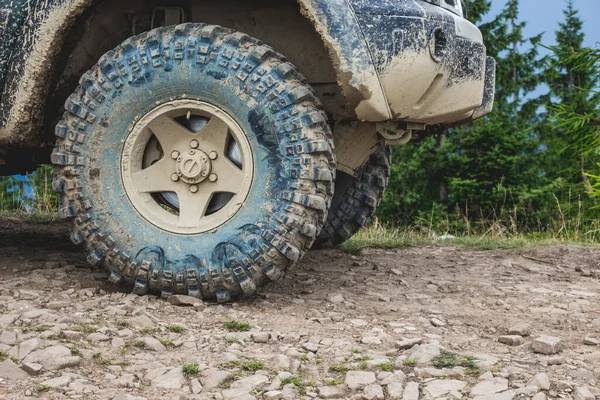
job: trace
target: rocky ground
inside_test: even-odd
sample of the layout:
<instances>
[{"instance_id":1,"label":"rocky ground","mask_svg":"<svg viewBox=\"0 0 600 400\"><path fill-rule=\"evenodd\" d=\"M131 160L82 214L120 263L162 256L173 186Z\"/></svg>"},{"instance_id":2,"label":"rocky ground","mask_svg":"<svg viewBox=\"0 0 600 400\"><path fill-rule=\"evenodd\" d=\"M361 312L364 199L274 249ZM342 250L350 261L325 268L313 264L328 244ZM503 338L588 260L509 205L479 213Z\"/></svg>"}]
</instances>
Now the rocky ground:
<instances>
[{"instance_id":1,"label":"rocky ground","mask_svg":"<svg viewBox=\"0 0 600 400\"><path fill-rule=\"evenodd\" d=\"M360 257L334 251L311 252L284 280L237 304L216 305L178 296L165 301L153 296L138 297L108 283L106 272L87 266L82 253L68 242L68 228L61 224L34 224L15 219L0 219L0 399L247 399L465 399L488 400L535 399L591 400L600 395L600 345L600 283L600 250L567 246L532 250L482 251L443 247L367 251Z\"/></svg>"}]
</instances>

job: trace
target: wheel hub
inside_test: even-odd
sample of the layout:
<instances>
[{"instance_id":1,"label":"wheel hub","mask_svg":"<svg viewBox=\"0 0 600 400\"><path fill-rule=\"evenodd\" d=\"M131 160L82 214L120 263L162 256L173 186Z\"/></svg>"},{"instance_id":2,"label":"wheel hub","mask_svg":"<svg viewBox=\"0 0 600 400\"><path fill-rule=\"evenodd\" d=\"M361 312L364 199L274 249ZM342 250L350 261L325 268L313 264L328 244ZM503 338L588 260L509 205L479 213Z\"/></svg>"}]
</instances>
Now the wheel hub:
<instances>
[{"instance_id":1,"label":"wheel hub","mask_svg":"<svg viewBox=\"0 0 600 400\"><path fill-rule=\"evenodd\" d=\"M160 228L179 234L197 234L215 229L229 220L236 214L244 203L250 191L254 170L252 152L248 138L236 121L221 109L207 103L189 99L181 99L160 105L139 120L134 126L124 144L122 158L122 180L128 196L134 207L149 221Z\"/></svg>"},{"instance_id":2,"label":"wheel hub","mask_svg":"<svg viewBox=\"0 0 600 400\"><path fill-rule=\"evenodd\" d=\"M183 181L189 184L196 184L204 181L209 177L212 169L212 164L208 155L204 151L191 149L177 158L175 172L178 177Z\"/></svg>"}]
</instances>

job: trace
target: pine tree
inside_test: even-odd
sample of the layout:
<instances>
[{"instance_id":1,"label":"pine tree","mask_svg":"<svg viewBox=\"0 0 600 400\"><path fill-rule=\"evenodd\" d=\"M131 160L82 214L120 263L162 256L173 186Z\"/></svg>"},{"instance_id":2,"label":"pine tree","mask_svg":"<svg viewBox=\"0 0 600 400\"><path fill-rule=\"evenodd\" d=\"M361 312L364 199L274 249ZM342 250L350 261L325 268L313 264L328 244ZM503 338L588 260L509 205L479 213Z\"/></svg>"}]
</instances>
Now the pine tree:
<instances>
[{"instance_id":1,"label":"pine tree","mask_svg":"<svg viewBox=\"0 0 600 400\"><path fill-rule=\"evenodd\" d=\"M546 66L544 76L549 88L549 92L545 99L547 110L551 116L560 110L563 118L569 113L577 115L589 114L594 112L594 103L589 101L589 92L597 78L598 72L593 68L580 68L579 59L573 55L581 54L584 40L583 23L574 7L573 0L569 0L564 11L564 19L555 34L556 44L551 55L546 60ZM585 172L595 169L594 160L584 154L589 146L580 146L581 135L573 134L569 127L565 127L561 121L554 118L547 118L545 122L541 123L539 129L542 134L544 144L547 149L545 153L546 164L545 169L546 175L549 180L560 182L563 192L562 197L569 196L582 199L587 203L585 208L589 209L592 205L585 192L590 190L590 184Z\"/></svg>"}]
</instances>

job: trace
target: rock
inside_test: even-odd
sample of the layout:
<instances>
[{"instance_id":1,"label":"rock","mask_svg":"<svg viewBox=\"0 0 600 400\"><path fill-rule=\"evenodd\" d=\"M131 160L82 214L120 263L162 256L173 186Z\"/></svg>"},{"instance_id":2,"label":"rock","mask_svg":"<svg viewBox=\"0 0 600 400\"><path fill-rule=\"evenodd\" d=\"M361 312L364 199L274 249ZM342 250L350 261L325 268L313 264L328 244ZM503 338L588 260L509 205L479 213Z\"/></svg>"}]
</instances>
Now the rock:
<instances>
[{"instance_id":1,"label":"rock","mask_svg":"<svg viewBox=\"0 0 600 400\"><path fill-rule=\"evenodd\" d=\"M227 371L223 371L209 368L201 372L200 382L205 389L213 389L218 387L224 382L229 380L233 378L232 372Z\"/></svg>"},{"instance_id":2,"label":"rock","mask_svg":"<svg viewBox=\"0 0 600 400\"><path fill-rule=\"evenodd\" d=\"M201 384L197 378L195 378L190 381L191 389L192 393L195 394L199 394L203 389L203 388Z\"/></svg>"},{"instance_id":3,"label":"rock","mask_svg":"<svg viewBox=\"0 0 600 400\"><path fill-rule=\"evenodd\" d=\"M600 340L595 338L586 337L584 340L584 345L593 346L599 346L600 344Z\"/></svg>"},{"instance_id":4,"label":"rock","mask_svg":"<svg viewBox=\"0 0 600 400\"><path fill-rule=\"evenodd\" d=\"M398 370L399 371L396 371L392 374L382 379L381 378L380 384L385 386L391 383L402 383L406 380L406 376L402 371Z\"/></svg>"},{"instance_id":5,"label":"rock","mask_svg":"<svg viewBox=\"0 0 600 400\"><path fill-rule=\"evenodd\" d=\"M531 326L527 323L519 323L510 327L508 330L508 334L510 335L529 336L530 334Z\"/></svg>"},{"instance_id":6,"label":"rock","mask_svg":"<svg viewBox=\"0 0 600 400\"><path fill-rule=\"evenodd\" d=\"M267 343L269 340L271 336L270 332L256 332L252 333L252 338L255 343Z\"/></svg>"},{"instance_id":7,"label":"rock","mask_svg":"<svg viewBox=\"0 0 600 400\"><path fill-rule=\"evenodd\" d=\"M474 397L473 400L512 400L516 398L516 392L512 390L508 390L503 392L490 395L478 396Z\"/></svg>"},{"instance_id":8,"label":"rock","mask_svg":"<svg viewBox=\"0 0 600 400\"><path fill-rule=\"evenodd\" d=\"M136 397L127 393L120 393L115 397L111 400L146 400L146 398L142 397Z\"/></svg>"},{"instance_id":9,"label":"rock","mask_svg":"<svg viewBox=\"0 0 600 400\"><path fill-rule=\"evenodd\" d=\"M271 357L269 361L270 366L275 370L282 371L287 371L290 369L290 365L291 361L290 358L284 355L276 355L272 357Z\"/></svg>"},{"instance_id":10,"label":"rock","mask_svg":"<svg viewBox=\"0 0 600 400\"><path fill-rule=\"evenodd\" d=\"M560 338L545 335L537 338L533 341L531 347L534 352L547 355L552 355L556 354L560 352L562 348L562 342Z\"/></svg>"},{"instance_id":11,"label":"rock","mask_svg":"<svg viewBox=\"0 0 600 400\"><path fill-rule=\"evenodd\" d=\"M422 338L413 338L411 339L403 339L402 341L398 341L395 343L395 347L400 350L404 350L413 348L414 346L422 344L423 340Z\"/></svg>"},{"instance_id":12,"label":"rock","mask_svg":"<svg viewBox=\"0 0 600 400\"><path fill-rule=\"evenodd\" d=\"M539 373L535 375L533 379L529 381L528 385L533 385L538 387L539 389L544 390L549 390L550 388L550 381L548 375L544 373Z\"/></svg>"},{"instance_id":13,"label":"rock","mask_svg":"<svg viewBox=\"0 0 600 400\"><path fill-rule=\"evenodd\" d=\"M524 340L522 336L518 335L508 335L504 336L500 336L498 339L499 342L510 346L519 346L523 344Z\"/></svg>"},{"instance_id":14,"label":"rock","mask_svg":"<svg viewBox=\"0 0 600 400\"><path fill-rule=\"evenodd\" d=\"M46 370L58 370L79 365L81 362L81 358L76 356L72 356L70 348L60 345L54 345L41 350L34 351L23 360L24 363L41 363Z\"/></svg>"},{"instance_id":15,"label":"rock","mask_svg":"<svg viewBox=\"0 0 600 400\"><path fill-rule=\"evenodd\" d=\"M67 330L61 332L61 337L67 340L72 341L78 340L84 335L80 332Z\"/></svg>"},{"instance_id":16,"label":"rock","mask_svg":"<svg viewBox=\"0 0 600 400\"><path fill-rule=\"evenodd\" d=\"M166 347L160 342L156 339L151 337L143 337L139 339L138 338L137 342L142 344L143 348L156 352L162 352L166 351Z\"/></svg>"},{"instance_id":17,"label":"rock","mask_svg":"<svg viewBox=\"0 0 600 400\"><path fill-rule=\"evenodd\" d=\"M195 297L184 295L172 295L167 298L167 301L171 304L175 306L190 306L192 307L203 303L201 299Z\"/></svg>"},{"instance_id":18,"label":"rock","mask_svg":"<svg viewBox=\"0 0 600 400\"><path fill-rule=\"evenodd\" d=\"M392 382L387 385L387 392L390 399L400 399L402 398L403 390L403 386L402 382Z\"/></svg>"},{"instance_id":19,"label":"rock","mask_svg":"<svg viewBox=\"0 0 600 400\"><path fill-rule=\"evenodd\" d=\"M5 379L12 380L20 380L28 378L30 376L26 372L22 370L11 360L7 359L0 363L0 377Z\"/></svg>"},{"instance_id":20,"label":"rock","mask_svg":"<svg viewBox=\"0 0 600 400\"><path fill-rule=\"evenodd\" d=\"M466 386L466 382L461 381L457 380L434 380L427 383L423 391L427 398L434 399L442 396L447 394L452 391L461 391Z\"/></svg>"},{"instance_id":21,"label":"rock","mask_svg":"<svg viewBox=\"0 0 600 400\"><path fill-rule=\"evenodd\" d=\"M414 347L408 352L410 356L409 358L416 360L418 363L423 364L431 362L434 358L440 355L441 351L440 346L436 344L430 343L432 344L422 344Z\"/></svg>"},{"instance_id":22,"label":"rock","mask_svg":"<svg viewBox=\"0 0 600 400\"><path fill-rule=\"evenodd\" d=\"M432 318L430 321L431 324L436 327L442 327L446 326L446 323L437 318Z\"/></svg>"},{"instance_id":23,"label":"rock","mask_svg":"<svg viewBox=\"0 0 600 400\"><path fill-rule=\"evenodd\" d=\"M68 356L66 357L62 357L55 359L50 359L46 361L47 362L42 361L42 365L48 370L61 370L66 368L79 366L81 363L81 357L77 356Z\"/></svg>"},{"instance_id":24,"label":"rock","mask_svg":"<svg viewBox=\"0 0 600 400\"><path fill-rule=\"evenodd\" d=\"M345 301L344 297L340 294L333 294L335 295L331 295L328 297L328 301L334 304L339 304L344 302Z\"/></svg>"},{"instance_id":25,"label":"rock","mask_svg":"<svg viewBox=\"0 0 600 400\"><path fill-rule=\"evenodd\" d=\"M154 327L154 323L148 316L144 315L141 315L136 317L130 318L126 321L128 322L130 326L138 328L138 329L143 328L150 328Z\"/></svg>"},{"instance_id":26,"label":"rock","mask_svg":"<svg viewBox=\"0 0 600 400\"><path fill-rule=\"evenodd\" d=\"M241 399L248 398L250 392L254 391L254 389L268 382L268 377L264 375L253 375L241 379L236 381L231 384L230 389L224 390L222 393L224 400L236 400Z\"/></svg>"},{"instance_id":27,"label":"rock","mask_svg":"<svg viewBox=\"0 0 600 400\"><path fill-rule=\"evenodd\" d=\"M382 400L385 398L384 394L383 389L380 385L374 384L370 385L367 385L364 390L362 395L363 399L368 400Z\"/></svg>"},{"instance_id":28,"label":"rock","mask_svg":"<svg viewBox=\"0 0 600 400\"><path fill-rule=\"evenodd\" d=\"M576 387L574 393L574 397L573 395L574 400L595 400L595 395L586 387Z\"/></svg>"},{"instance_id":29,"label":"rock","mask_svg":"<svg viewBox=\"0 0 600 400\"><path fill-rule=\"evenodd\" d=\"M35 363L23 363L22 368L27 373L32 376L36 376L42 373L43 367L41 364Z\"/></svg>"},{"instance_id":30,"label":"rock","mask_svg":"<svg viewBox=\"0 0 600 400\"><path fill-rule=\"evenodd\" d=\"M8 345L15 345L17 342L17 336L15 332L7 331L2 331L0 334L0 343Z\"/></svg>"},{"instance_id":31,"label":"rock","mask_svg":"<svg viewBox=\"0 0 600 400\"><path fill-rule=\"evenodd\" d=\"M418 400L419 398L419 383L415 382L408 382L405 387L402 399L405 400Z\"/></svg>"},{"instance_id":32,"label":"rock","mask_svg":"<svg viewBox=\"0 0 600 400\"><path fill-rule=\"evenodd\" d=\"M42 383L43 386L47 386L53 389L59 388L62 387L69 385L73 379L70 375L63 375L63 376L48 380Z\"/></svg>"},{"instance_id":33,"label":"rock","mask_svg":"<svg viewBox=\"0 0 600 400\"><path fill-rule=\"evenodd\" d=\"M283 397L283 392L278 390L272 390L263 394L263 399L266 400L281 400Z\"/></svg>"},{"instance_id":34,"label":"rock","mask_svg":"<svg viewBox=\"0 0 600 400\"><path fill-rule=\"evenodd\" d=\"M546 396L545 393L541 392L539 392L533 396L532 400L546 400Z\"/></svg>"},{"instance_id":35,"label":"rock","mask_svg":"<svg viewBox=\"0 0 600 400\"><path fill-rule=\"evenodd\" d=\"M37 338L33 338L23 342L17 346L14 346L9 353L9 356L22 360L28 355L44 346L44 341Z\"/></svg>"},{"instance_id":36,"label":"rock","mask_svg":"<svg viewBox=\"0 0 600 400\"><path fill-rule=\"evenodd\" d=\"M316 345L316 344L309 342L302 344L302 348L313 353L315 353L319 350L318 345Z\"/></svg>"},{"instance_id":37,"label":"rock","mask_svg":"<svg viewBox=\"0 0 600 400\"><path fill-rule=\"evenodd\" d=\"M183 374L181 367L177 367L172 369L166 373L153 379L151 383L152 387L164 389L172 389L177 390L181 389L186 380Z\"/></svg>"},{"instance_id":38,"label":"rock","mask_svg":"<svg viewBox=\"0 0 600 400\"><path fill-rule=\"evenodd\" d=\"M368 385L372 384L376 382L376 377L374 372L362 371L350 371L346 373L345 380L345 384L352 390L361 389Z\"/></svg>"},{"instance_id":39,"label":"rock","mask_svg":"<svg viewBox=\"0 0 600 400\"><path fill-rule=\"evenodd\" d=\"M501 378L496 378L492 380L487 380L479 383L471 389L470 394L473 396L485 396L490 395L508 390L508 380Z\"/></svg>"},{"instance_id":40,"label":"rock","mask_svg":"<svg viewBox=\"0 0 600 400\"><path fill-rule=\"evenodd\" d=\"M361 343L363 344L367 344L378 345L382 344L381 340L379 337L373 336L366 336L361 339Z\"/></svg>"},{"instance_id":41,"label":"rock","mask_svg":"<svg viewBox=\"0 0 600 400\"><path fill-rule=\"evenodd\" d=\"M346 397L345 392L342 387L336 386L324 386L318 388L318 393L320 398L325 399L337 399L344 398Z\"/></svg>"},{"instance_id":42,"label":"rock","mask_svg":"<svg viewBox=\"0 0 600 400\"><path fill-rule=\"evenodd\" d=\"M110 339L110 337L101 333L98 332L94 333L93 333L87 336L87 340L93 343L94 343L111 340Z\"/></svg>"}]
</instances>

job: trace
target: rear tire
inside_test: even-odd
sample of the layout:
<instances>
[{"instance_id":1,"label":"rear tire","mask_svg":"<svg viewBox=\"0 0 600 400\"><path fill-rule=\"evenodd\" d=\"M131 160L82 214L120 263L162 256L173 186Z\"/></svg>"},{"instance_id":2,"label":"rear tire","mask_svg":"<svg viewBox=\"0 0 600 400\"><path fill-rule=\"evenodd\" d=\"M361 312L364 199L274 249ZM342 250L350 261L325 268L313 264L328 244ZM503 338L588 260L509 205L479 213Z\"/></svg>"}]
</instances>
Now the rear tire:
<instances>
[{"instance_id":1,"label":"rear tire","mask_svg":"<svg viewBox=\"0 0 600 400\"><path fill-rule=\"evenodd\" d=\"M355 177L341 171L337 171L336 187L328 219L315 244L319 248L330 248L338 246L348 240L367 224L375 214L377 208L381 202L389 181L391 161L391 147L381 145L371 156Z\"/></svg>"},{"instance_id":2,"label":"rear tire","mask_svg":"<svg viewBox=\"0 0 600 400\"><path fill-rule=\"evenodd\" d=\"M160 291L164 298L177 293L222 302L251 294L267 281L279 279L311 246L325 221L333 192L335 168L332 135L320 103L311 88L293 66L271 48L244 34L216 26L185 24L174 27L163 27L130 39L105 55L80 81L80 85L66 103L63 119L56 128L58 140L51 159L57 166L53 187L61 196L60 215L75 222L71 240L85 245L90 264L103 264L111 270L110 281L131 283L135 294ZM235 172L235 159L207 148L215 128L208 128L214 121L226 138L217 142L227 147L233 141L241 144L239 173ZM226 189L210 189L222 176L240 175L240 185L226 185L230 180L220 179ZM220 202L226 205L209 214L210 204L217 193L234 195ZM192 126L190 120L201 121L197 131ZM196 193L207 193L195 204ZM147 153L155 158L147 163Z\"/></svg>"}]
</instances>

